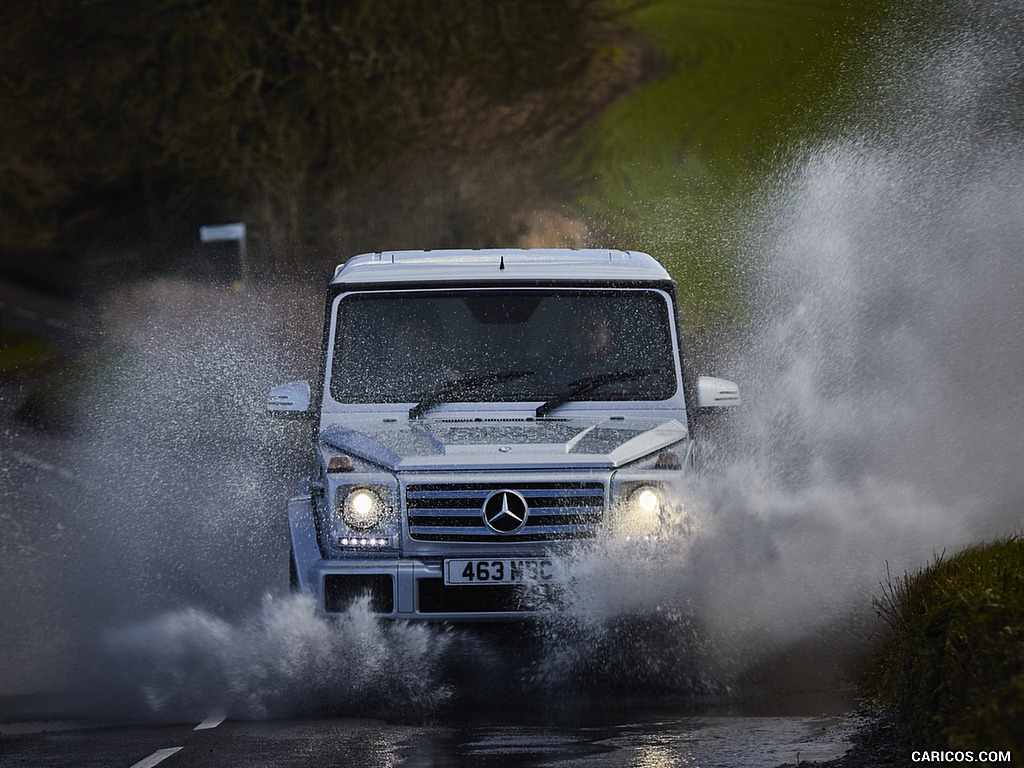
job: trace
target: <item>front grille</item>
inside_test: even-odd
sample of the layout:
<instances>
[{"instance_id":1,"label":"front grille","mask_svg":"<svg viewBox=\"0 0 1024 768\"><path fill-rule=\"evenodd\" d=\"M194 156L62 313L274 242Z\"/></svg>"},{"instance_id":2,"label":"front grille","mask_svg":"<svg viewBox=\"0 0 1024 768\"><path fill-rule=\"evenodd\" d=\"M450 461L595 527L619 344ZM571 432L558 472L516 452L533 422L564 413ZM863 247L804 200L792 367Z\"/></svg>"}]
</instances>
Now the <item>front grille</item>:
<instances>
[{"instance_id":1,"label":"front grille","mask_svg":"<svg viewBox=\"0 0 1024 768\"><path fill-rule=\"evenodd\" d=\"M604 517L604 484L591 482L538 482L526 484L474 483L409 485L406 489L406 504L411 538L420 541L479 542L523 542L568 540L594 537ZM483 503L492 492L506 489L515 491L524 497L530 509L525 527L513 534L498 534L485 525L482 515Z\"/></svg>"}]
</instances>

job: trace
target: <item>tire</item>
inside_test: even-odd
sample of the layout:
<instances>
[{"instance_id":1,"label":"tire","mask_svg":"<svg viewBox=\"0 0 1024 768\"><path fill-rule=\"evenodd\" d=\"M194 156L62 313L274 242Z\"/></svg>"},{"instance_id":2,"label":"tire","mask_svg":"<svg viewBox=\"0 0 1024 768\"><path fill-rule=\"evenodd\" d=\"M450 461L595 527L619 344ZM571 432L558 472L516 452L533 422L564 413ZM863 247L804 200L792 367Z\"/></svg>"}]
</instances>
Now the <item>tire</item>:
<instances>
[{"instance_id":1,"label":"tire","mask_svg":"<svg viewBox=\"0 0 1024 768\"><path fill-rule=\"evenodd\" d=\"M289 555L289 585L291 593L298 593L300 590L296 561L294 551L292 550Z\"/></svg>"}]
</instances>

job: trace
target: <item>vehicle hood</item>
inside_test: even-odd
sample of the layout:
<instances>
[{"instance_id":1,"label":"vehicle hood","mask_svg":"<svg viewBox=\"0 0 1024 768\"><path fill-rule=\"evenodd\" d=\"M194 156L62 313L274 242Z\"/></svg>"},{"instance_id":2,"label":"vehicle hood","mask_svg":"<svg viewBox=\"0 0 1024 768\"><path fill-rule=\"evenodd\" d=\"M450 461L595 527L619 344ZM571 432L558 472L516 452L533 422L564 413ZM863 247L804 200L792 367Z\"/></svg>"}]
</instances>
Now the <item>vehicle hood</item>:
<instances>
[{"instance_id":1,"label":"vehicle hood","mask_svg":"<svg viewBox=\"0 0 1024 768\"><path fill-rule=\"evenodd\" d=\"M597 418L562 420L448 420L383 423L379 420L330 425L321 432L321 440L333 448L396 471L454 469L547 469L558 467L615 469L689 437L686 427L675 419L616 420Z\"/></svg>"}]
</instances>

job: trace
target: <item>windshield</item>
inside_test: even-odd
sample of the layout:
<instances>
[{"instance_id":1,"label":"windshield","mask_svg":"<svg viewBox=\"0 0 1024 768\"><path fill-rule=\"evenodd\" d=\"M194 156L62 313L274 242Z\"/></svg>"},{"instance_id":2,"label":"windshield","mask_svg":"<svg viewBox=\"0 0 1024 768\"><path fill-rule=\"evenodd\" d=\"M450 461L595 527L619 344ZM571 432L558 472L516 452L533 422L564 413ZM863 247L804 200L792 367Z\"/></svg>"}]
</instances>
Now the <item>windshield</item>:
<instances>
[{"instance_id":1,"label":"windshield","mask_svg":"<svg viewBox=\"0 0 1024 768\"><path fill-rule=\"evenodd\" d=\"M603 377L601 385L574 392L573 400L664 400L674 395L677 389L668 297L656 290L507 290L385 291L348 294L338 304L330 393L340 403L382 403L546 401L578 388L581 380ZM644 376L613 374L648 369Z\"/></svg>"}]
</instances>

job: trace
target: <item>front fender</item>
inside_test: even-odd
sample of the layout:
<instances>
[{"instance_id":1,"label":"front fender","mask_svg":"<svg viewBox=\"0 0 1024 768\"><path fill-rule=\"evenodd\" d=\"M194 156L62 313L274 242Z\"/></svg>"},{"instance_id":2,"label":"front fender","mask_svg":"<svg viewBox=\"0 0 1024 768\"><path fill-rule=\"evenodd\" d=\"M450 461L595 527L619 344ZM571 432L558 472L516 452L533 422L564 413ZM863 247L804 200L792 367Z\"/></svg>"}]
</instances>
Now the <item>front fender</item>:
<instances>
[{"instance_id":1,"label":"front fender","mask_svg":"<svg viewBox=\"0 0 1024 768\"><path fill-rule=\"evenodd\" d=\"M300 592L308 594L314 592L310 576L311 569L321 558L312 499L312 495L306 494L290 498L287 505L291 537L292 555L294 559L296 586Z\"/></svg>"}]
</instances>

